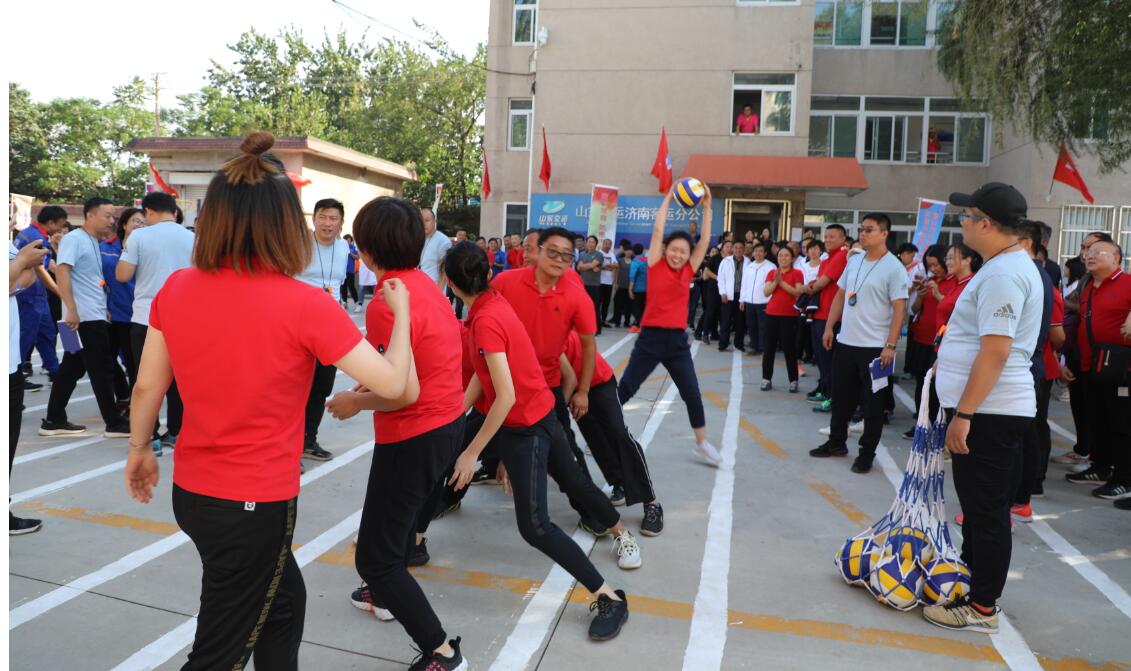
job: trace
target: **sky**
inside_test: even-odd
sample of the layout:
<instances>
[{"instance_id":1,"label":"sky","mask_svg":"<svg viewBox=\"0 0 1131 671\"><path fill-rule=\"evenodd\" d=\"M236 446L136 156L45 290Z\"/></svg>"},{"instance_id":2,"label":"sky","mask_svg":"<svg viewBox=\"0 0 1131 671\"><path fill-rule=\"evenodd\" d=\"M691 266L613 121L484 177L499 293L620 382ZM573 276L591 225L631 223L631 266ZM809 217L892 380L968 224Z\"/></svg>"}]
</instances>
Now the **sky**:
<instances>
[{"instance_id":1,"label":"sky","mask_svg":"<svg viewBox=\"0 0 1131 671\"><path fill-rule=\"evenodd\" d=\"M6 27L3 41L5 79L22 85L38 102L60 97L89 97L108 100L114 86L129 82L135 74L149 80L156 71L161 73L162 98L174 105L175 96L199 90L212 59L229 64L233 53L226 49L249 27L273 35L286 26L300 27L309 41L320 42L324 31L334 35L343 27L354 40L364 34L373 43L384 37L404 38L393 30L352 13L331 0L194 0L190 2L154 2L150 0L33 0L29 2L4 2L0 14ZM414 19L437 29L458 52L471 55L479 42L486 42L490 0L340 0L347 5L409 35L423 36L414 26Z\"/></svg>"}]
</instances>

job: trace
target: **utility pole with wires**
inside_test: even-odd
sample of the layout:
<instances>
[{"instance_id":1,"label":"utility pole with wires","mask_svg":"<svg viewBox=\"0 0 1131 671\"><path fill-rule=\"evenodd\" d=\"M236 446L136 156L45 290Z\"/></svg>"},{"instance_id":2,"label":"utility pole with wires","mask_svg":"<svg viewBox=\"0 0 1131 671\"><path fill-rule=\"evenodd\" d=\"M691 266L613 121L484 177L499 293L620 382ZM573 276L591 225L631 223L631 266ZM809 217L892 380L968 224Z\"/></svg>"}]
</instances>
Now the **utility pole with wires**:
<instances>
[{"instance_id":1,"label":"utility pole with wires","mask_svg":"<svg viewBox=\"0 0 1131 671\"><path fill-rule=\"evenodd\" d=\"M160 100L160 76L166 73L156 72L153 75L153 86L154 112L154 136L157 137L161 136Z\"/></svg>"}]
</instances>

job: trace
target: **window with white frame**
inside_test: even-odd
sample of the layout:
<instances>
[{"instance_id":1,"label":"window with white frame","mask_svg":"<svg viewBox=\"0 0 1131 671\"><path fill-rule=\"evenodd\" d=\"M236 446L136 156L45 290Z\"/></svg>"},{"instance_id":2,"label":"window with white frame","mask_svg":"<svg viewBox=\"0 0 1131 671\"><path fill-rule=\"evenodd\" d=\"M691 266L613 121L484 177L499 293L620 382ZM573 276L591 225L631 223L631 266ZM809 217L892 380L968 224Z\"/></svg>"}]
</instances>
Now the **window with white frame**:
<instances>
[{"instance_id":1,"label":"window with white frame","mask_svg":"<svg viewBox=\"0 0 1131 671\"><path fill-rule=\"evenodd\" d=\"M982 113L962 111L959 100L951 98L933 98L928 101L927 137L925 150L928 163L984 164L987 160L987 144L988 138L987 117Z\"/></svg>"},{"instance_id":2,"label":"window with white frame","mask_svg":"<svg viewBox=\"0 0 1131 671\"><path fill-rule=\"evenodd\" d=\"M949 15L953 3L947 0L842 0L818 0L815 4L814 41L817 46L853 47L900 47L913 48L934 46L939 26Z\"/></svg>"},{"instance_id":3,"label":"window with white frame","mask_svg":"<svg viewBox=\"0 0 1131 671\"><path fill-rule=\"evenodd\" d=\"M535 30L537 14L537 0L514 0L513 19L513 44L520 45L531 44L535 43Z\"/></svg>"},{"instance_id":4,"label":"window with white frame","mask_svg":"<svg viewBox=\"0 0 1131 671\"><path fill-rule=\"evenodd\" d=\"M921 148L924 102L923 98L867 97L865 101L864 149L862 160L867 161L920 163L922 158Z\"/></svg>"},{"instance_id":5,"label":"window with white frame","mask_svg":"<svg viewBox=\"0 0 1131 671\"><path fill-rule=\"evenodd\" d=\"M860 102L860 96L813 96L811 104L809 155L821 157L857 157L857 131Z\"/></svg>"},{"instance_id":6,"label":"window with white frame","mask_svg":"<svg viewBox=\"0 0 1131 671\"><path fill-rule=\"evenodd\" d=\"M508 150L515 151L528 151L530 147L530 141L533 107L532 99L514 99L509 101L508 132Z\"/></svg>"},{"instance_id":7,"label":"window with white frame","mask_svg":"<svg viewBox=\"0 0 1131 671\"><path fill-rule=\"evenodd\" d=\"M1092 232L1105 232L1114 236L1118 233L1115 229L1116 208L1112 206L1078 205L1066 205L1062 207L1058 252L1058 258L1061 263L1080 254L1082 241Z\"/></svg>"},{"instance_id":8,"label":"window with white frame","mask_svg":"<svg viewBox=\"0 0 1131 671\"><path fill-rule=\"evenodd\" d=\"M520 235L526 232L528 217L528 204L524 202L519 203L506 203L504 213L504 227L505 235Z\"/></svg>"},{"instance_id":9,"label":"window with white frame","mask_svg":"<svg viewBox=\"0 0 1131 671\"><path fill-rule=\"evenodd\" d=\"M731 130L736 134L789 135L793 133L793 124L795 85L795 74L735 73L733 83Z\"/></svg>"}]
</instances>

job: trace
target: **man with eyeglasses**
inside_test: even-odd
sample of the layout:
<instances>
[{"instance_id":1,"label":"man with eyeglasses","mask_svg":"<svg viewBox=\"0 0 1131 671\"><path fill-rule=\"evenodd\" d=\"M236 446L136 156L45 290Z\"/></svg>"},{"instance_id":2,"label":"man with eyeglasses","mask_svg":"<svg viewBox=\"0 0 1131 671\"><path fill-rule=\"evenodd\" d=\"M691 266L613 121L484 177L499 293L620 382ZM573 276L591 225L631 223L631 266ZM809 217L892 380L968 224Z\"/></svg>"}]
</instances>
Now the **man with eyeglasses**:
<instances>
[{"instance_id":1,"label":"man with eyeglasses","mask_svg":"<svg viewBox=\"0 0 1131 671\"><path fill-rule=\"evenodd\" d=\"M964 209L961 216L963 242L986 260L957 300L938 351L935 385L940 402L950 420L944 444L952 456L953 483L962 509L962 557L971 572L971 593L947 605L926 607L922 615L931 623L947 629L997 633L1000 609L997 604L1006 582L1012 550L1011 505L1021 478L1023 439L1037 412L1037 401L1030 361L1038 342L1044 310L1044 293L1040 272L1018 240L1028 208L1024 197L1013 186L991 181L971 194L952 193L948 202Z\"/></svg>"},{"instance_id":2,"label":"man with eyeglasses","mask_svg":"<svg viewBox=\"0 0 1131 671\"><path fill-rule=\"evenodd\" d=\"M1085 471L1065 475L1069 483L1093 486L1092 494L1099 498L1115 501L1131 499L1131 401L1127 371L1103 370L1131 348L1131 333L1127 327L1131 319L1131 277L1121 270L1122 250L1115 242L1096 241L1085 251L1084 258L1089 275L1081 292L1081 324L1076 334L1080 357L1080 388L1084 395L1085 421L1093 432L1091 464Z\"/></svg>"},{"instance_id":3,"label":"man with eyeglasses","mask_svg":"<svg viewBox=\"0 0 1131 671\"><path fill-rule=\"evenodd\" d=\"M871 470L883 428L884 393L873 391L871 365L877 358L885 369L894 359L907 306L908 292L906 269L897 257L888 250L887 241L891 228L890 217L881 213L870 213L864 216L859 232L864 251L849 257L844 272L839 276L820 344L827 351L833 351L832 372L832 410L828 441L809 452L810 456L820 458L848 456L847 441L849 423L857 406L862 404L864 411L864 431L859 441L860 450L850 469L855 473L864 474ZM839 335L833 328L840 321Z\"/></svg>"}]
</instances>

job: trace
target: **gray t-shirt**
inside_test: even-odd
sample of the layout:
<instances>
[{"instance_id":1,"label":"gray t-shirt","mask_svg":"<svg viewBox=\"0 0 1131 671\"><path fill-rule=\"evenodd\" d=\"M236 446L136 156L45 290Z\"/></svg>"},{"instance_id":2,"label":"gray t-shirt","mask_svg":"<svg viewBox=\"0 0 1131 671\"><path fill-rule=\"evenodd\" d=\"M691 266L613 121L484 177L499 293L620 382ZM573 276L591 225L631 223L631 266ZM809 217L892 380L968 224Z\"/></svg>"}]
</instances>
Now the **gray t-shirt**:
<instances>
[{"instance_id":1,"label":"gray t-shirt","mask_svg":"<svg viewBox=\"0 0 1131 671\"><path fill-rule=\"evenodd\" d=\"M334 240L330 245L323 245L314 240L313 247L311 261L307 268L295 278L320 290L327 290L336 300L340 301L340 290L346 276L346 264L345 260L349 254L349 244L344 240L339 238Z\"/></svg>"},{"instance_id":2,"label":"gray t-shirt","mask_svg":"<svg viewBox=\"0 0 1131 671\"><path fill-rule=\"evenodd\" d=\"M1034 417L1036 413L1036 399L1030 360L1037 343L1042 321L1044 290L1038 270L1025 250L999 254L985 264L972 278L955 305L938 353L938 374L936 388L942 408L956 408L970 376L973 363L981 348L980 338L989 334L1012 337L1010 351L999 379L984 401L974 412L987 414Z\"/></svg>"},{"instance_id":3,"label":"gray t-shirt","mask_svg":"<svg viewBox=\"0 0 1131 671\"><path fill-rule=\"evenodd\" d=\"M441 264L448 250L452 245L451 240L438 229L431 237L427 238L421 255L420 269L424 272L435 282L439 285L441 273Z\"/></svg>"},{"instance_id":4,"label":"gray t-shirt","mask_svg":"<svg viewBox=\"0 0 1131 671\"><path fill-rule=\"evenodd\" d=\"M883 348L888 339L893 315L892 301L908 298L906 270L895 255L888 253L876 261L867 260L865 253L858 253L849 257L845 270L836 284L846 292L840 332L837 341L846 345L858 347Z\"/></svg>"},{"instance_id":5,"label":"gray t-shirt","mask_svg":"<svg viewBox=\"0 0 1131 671\"><path fill-rule=\"evenodd\" d=\"M65 235L60 242L57 259L57 264L70 266L72 291L80 322L95 321L108 321L107 303L101 257L96 239L80 228Z\"/></svg>"},{"instance_id":6,"label":"gray t-shirt","mask_svg":"<svg viewBox=\"0 0 1131 671\"><path fill-rule=\"evenodd\" d=\"M191 266L195 237L193 233L174 221L164 221L137 229L126 240L120 260L136 266L135 277L136 281L131 322L147 326L151 302L172 272Z\"/></svg>"},{"instance_id":7,"label":"gray t-shirt","mask_svg":"<svg viewBox=\"0 0 1131 671\"><path fill-rule=\"evenodd\" d=\"M581 276L585 286L600 286L601 271L599 267L595 270L578 271ZM584 264L596 261L602 264L604 263L604 254L598 250L593 252L584 251L580 252L578 259L578 264Z\"/></svg>"}]
</instances>

